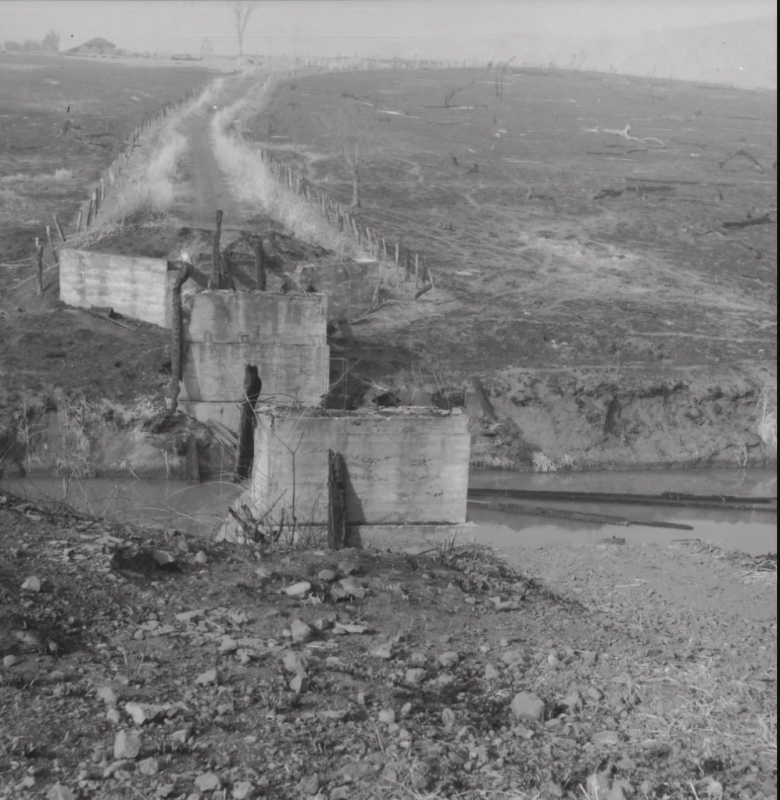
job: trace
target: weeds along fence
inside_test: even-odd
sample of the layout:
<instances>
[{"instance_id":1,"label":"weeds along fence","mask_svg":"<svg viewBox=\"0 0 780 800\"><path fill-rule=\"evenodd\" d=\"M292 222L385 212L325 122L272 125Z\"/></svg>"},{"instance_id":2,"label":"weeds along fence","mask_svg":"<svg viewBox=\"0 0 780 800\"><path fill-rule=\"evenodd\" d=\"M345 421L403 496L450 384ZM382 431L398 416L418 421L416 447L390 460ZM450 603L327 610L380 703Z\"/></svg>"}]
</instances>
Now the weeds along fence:
<instances>
[{"instance_id":1,"label":"weeds along fence","mask_svg":"<svg viewBox=\"0 0 780 800\"><path fill-rule=\"evenodd\" d=\"M75 234L84 233L96 223L100 211L109 195L120 183L120 177L127 167L134 151L143 137L152 132L168 119L205 92L214 79L210 79L199 87L188 92L176 101L164 105L154 113L145 115L141 122L129 135L126 147L101 174L90 194L86 207L79 210L75 225ZM54 218L60 237L64 243L65 236L58 219Z\"/></svg>"},{"instance_id":2,"label":"weeds along fence","mask_svg":"<svg viewBox=\"0 0 780 800\"><path fill-rule=\"evenodd\" d=\"M252 157L259 158L265 171L278 186L303 201L309 214L319 218L337 239L348 239L355 243L357 251L386 264L394 264L397 275L403 273L405 282L414 281L418 297L434 288L433 274L425 256L397 241L387 240L378 230L363 223L353 209L342 204L306 178L303 174L278 159L266 148L249 146L238 129L227 134L233 120L240 114L240 108L234 111L227 109L214 120L212 131L219 159L219 138L231 135L242 150L251 150ZM328 63L318 64L307 62L305 67L271 75L261 86L262 107L270 98L270 94L281 81L327 71L366 70L367 62L359 61L349 65ZM369 68L386 68L387 62L370 62ZM282 218L295 232L295 225ZM242 180L247 176L246 167L242 173ZM319 241L327 247L331 242ZM259 193L268 197L268 191ZM300 213L292 219L300 219ZM255 181L256 186L263 182Z\"/></svg>"}]
</instances>

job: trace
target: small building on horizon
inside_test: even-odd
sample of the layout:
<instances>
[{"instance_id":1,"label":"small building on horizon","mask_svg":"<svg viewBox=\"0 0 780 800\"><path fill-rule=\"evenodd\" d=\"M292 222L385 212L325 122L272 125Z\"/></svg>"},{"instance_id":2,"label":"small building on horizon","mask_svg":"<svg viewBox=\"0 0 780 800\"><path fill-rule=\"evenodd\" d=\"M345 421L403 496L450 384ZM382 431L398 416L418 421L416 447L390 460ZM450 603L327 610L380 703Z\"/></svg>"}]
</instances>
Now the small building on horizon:
<instances>
[{"instance_id":1,"label":"small building on horizon","mask_svg":"<svg viewBox=\"0 0 780 800\"><path fill-rule=\"evenodd\" d=\"M64 54L79 55L116 55L118 52L118 48L108 40L101 37L96 37L76 47L67 50Z\"/></svg>"}]
</instances>

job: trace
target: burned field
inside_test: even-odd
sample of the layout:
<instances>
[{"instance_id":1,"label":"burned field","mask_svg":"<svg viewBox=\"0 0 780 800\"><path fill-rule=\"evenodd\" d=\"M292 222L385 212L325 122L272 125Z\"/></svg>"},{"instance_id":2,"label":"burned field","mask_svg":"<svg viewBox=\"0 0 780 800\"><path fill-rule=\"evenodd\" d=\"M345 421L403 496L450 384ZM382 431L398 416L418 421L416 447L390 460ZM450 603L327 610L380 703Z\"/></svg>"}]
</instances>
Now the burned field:
<instances>
[{"instance_id":1,"label":"burned field","mask_svg":"<svg viewBox=\"0 0 780 800\"><path fill-rule=\"evenodd\" d=\"M382 342L388 338L418 355L414 379L433 385L457 383L476 372L484 376L493 402L533 440L532 426L547 430L534 443L561 456L572 412L583 413L582 400L604 424L613 398L643 410L623 431L626 440L648 439L668 422L685 436L658 449L645 445L616 454L618 461L685 461L693 451L712 452L718 438L685 421L700 412L716 420L726 444L743 445L747 409L758 398L753 388L773 379L776 356L776 93L610 75L527 69L508 74L498 99L494 75L486 70L390 70L313 76L282 84L272 102L248 126L254 139L346 204L351 198L350 176L338 159L324 121L341 113L360 115L374 126L373 151L364 168L363 207L356 215L387 238L423 253L435 278L438 297L428 298L414 319L406 309L388 307L360 329L360 336ZM605 444L594 426L568 444L581 456ZM665 400L679 397L681 388L686 398L672 411ZM646 405L652 395L664 396L663 408ZM506 455L519 452L508 436ZM409 380L409 365L395 379Z\"/></svg>"},{"instance_id":2,"label":"burned field","mask_svg":"<svg viewBox=\"0 0 780 800\"><path fill-rule=\"evenodd\" d=\"M376 119L377 149L366 168L362 217L387 236L422 251L456 307L434 322L417 321L406 334L423 336L430 324L442 325L449 335L425 342L438 363L459 369L615 363L665 362L680 365L742 359L773 360L776 236L773 224L727 228L722 223L762 217L776 208L776 171L773 167L776 126L776 94L614 76L526 70L510 77L499 102L487 70L355 72L317 76L285 84L252 127L253 135L348 203L347 179L317 121L342 105L357 104ZM748 151L757 161L741 156L719 165L739 151ZM460 87L461 91L443 107L448 90ZM629 122L631 139L609 131L623 131Z\"/></svg>"},{"instance_id":3,"label":"burned field","mask_svg":"<svg viewBox=\"0 0 780 800\"><path fill-rule=\"evenodd\" d=\"M0 55L0 123L2 127L2 142L0 146L0 240L3 246L0 292L15 275L6 266L28 257L46 225L54 226L52 215L58 214L64 227L68 226L90 184L113 158L127 147L126 137L144 118L204 82L210 73L203 69L184 66L163 68L60 57Z\"/></svg>"}]
</instances>

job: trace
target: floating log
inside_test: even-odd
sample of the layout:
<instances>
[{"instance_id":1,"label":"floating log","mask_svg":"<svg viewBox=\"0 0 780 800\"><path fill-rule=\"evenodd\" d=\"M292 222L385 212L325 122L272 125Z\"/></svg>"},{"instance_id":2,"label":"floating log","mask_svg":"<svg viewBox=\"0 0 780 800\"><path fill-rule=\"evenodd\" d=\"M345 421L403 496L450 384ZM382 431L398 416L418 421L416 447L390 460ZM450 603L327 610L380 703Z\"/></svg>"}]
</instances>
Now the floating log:
<instances>
[{"instance_id":1,"label":"floating log","mask_svg":"<svg viewBox=\"0 0 780 800\"><path fill-rule=\"evenodd\" d=\"M595 514L534 506L527 506L517 503L485 503L485 508L520 515L534 516L605 525L615 525L624 527L635 526L690 531L694 530L693 526L687 524L656 521L636 520L619 516Z\"/></svg>"},{"instance_id":2,"label":"floating log","mask_svg":"<svg viewBox=\"0 0 780 800\"><path fill-rule=\"evenodd\" d=\"M467 496L472 499L502 497L526 500L545 500L559 502L576 502L585 503L589 502L667 507L676 507L764 512L777 514L777 505L766 507L768 503L775 504L775 499L742 497L740 502L723 502L719 497L691 496L685 499L674 499L670 496L633 494L531 490L470 488Z\"/></svg>"}]
</instances>

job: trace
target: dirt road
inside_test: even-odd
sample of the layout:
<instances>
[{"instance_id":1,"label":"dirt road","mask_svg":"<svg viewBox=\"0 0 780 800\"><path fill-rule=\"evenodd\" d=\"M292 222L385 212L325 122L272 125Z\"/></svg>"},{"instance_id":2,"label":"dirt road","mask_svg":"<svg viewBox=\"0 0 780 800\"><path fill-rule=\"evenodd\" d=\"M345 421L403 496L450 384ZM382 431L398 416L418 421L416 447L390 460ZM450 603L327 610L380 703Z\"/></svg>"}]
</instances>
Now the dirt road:
<instances>
[{"instance_id":1,"label":"dirt road","mask_svg":"<svg viewBox=\"0 0 780 800\"><path fill-rule=\"evenodd\" d=\"M236 228L244 226L248 218L258 213L244 208L235 199L230 186L219 166L212 150L210 130L216 107L220 110L238 100L247 88L247 82L234 80L226 83L226 87L216 101L191 116L186 127L187 143L187 153L182 166L182 178L172 213L188 227L213 230L215 226L215 213L219 208L223 211L225 228Z\"/></svg>"}]
</instances>

